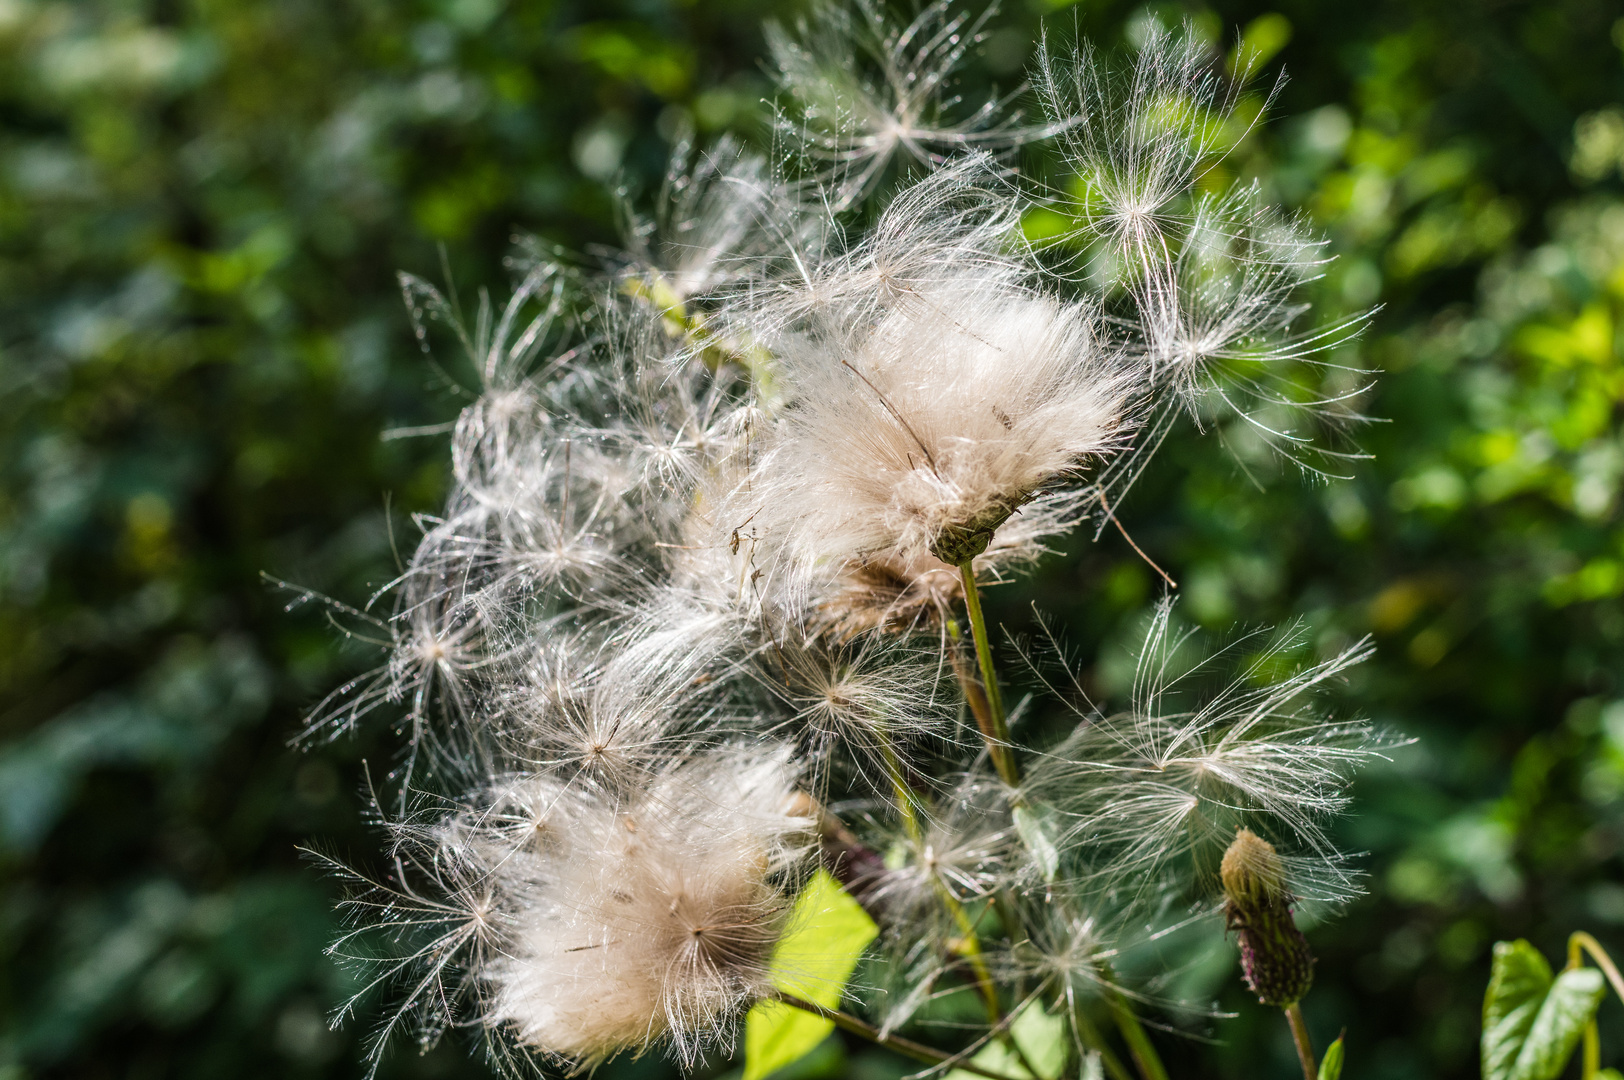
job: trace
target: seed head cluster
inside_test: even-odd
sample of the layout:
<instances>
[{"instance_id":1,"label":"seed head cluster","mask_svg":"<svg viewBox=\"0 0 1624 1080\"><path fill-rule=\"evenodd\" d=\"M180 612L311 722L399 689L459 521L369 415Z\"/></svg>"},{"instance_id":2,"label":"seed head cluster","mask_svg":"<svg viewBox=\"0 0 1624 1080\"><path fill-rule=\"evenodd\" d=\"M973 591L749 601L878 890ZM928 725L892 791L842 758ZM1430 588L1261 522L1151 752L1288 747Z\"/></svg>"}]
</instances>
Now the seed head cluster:
<instances>
[{"instance_id":1,"label":"seed head cluster","mask_svg":"<svg viewBox=\"0 0 1624 1080\"><path fill-rule=\"evenodd\" d=\"M407 745L374 798L389 842L377 872L348 869L355 928L334 947L396 996L376 1045L409 1030L426 1046L454 1027L483 1032L495 1061L581 1068L656 1048L689 1065L735 1046L742 1016L792 976L774 967L799 892L821 865L858 898L883 931L850 999L888 1034L942 995L971 994L994 1027L1021 994L1077 1004L1114 980L1114 957L1181 920L1217 916L1220 858L1238 828L1255 827L1278 840L1281 890L1336 901L1357 888L1324 823L1346 806L1350 771L1381 746L1367 726L1324 719L1312 696L1366 653L1359 647L1316 663L1292 639L1243 639L1235 673L1204 694L1225 657L1193 665L1169 602L1152 619L1135 694L1123 712L1094 707L1058 644L1037 645L1006 711L979 591L1025 572L1084 520L1109 521L1117 498L1177 417L1267 427L1293 456L1309 443L1280 410L1334 401L1309 391L1312 357L1349 329L1295 330L1318 244L1248 187L1223 188L1213 167L1250 128L1236 119L1246 99L1193 30L1151 32L1121 75L1093 52L1041 50L1034 80L1042 121L1024 122L1014 95L967 108L950 89L986 20L939 2L902 28L865 0L770 33L782 91L770 155L724 139L702 151L680 144L657 209L630 220L625 252L593 266L525 246L512 298L465 311L453 294L406 275L402 287L419 343L472 392L451 434L452 491L400 575L367 604L331 610L354 641L382 643L389 657L321 703L306 738L336 737L387 710ZM1047 144L1078 180L1063 196L1012 169L1017 146Z\"/></svg>"}]
</instances>

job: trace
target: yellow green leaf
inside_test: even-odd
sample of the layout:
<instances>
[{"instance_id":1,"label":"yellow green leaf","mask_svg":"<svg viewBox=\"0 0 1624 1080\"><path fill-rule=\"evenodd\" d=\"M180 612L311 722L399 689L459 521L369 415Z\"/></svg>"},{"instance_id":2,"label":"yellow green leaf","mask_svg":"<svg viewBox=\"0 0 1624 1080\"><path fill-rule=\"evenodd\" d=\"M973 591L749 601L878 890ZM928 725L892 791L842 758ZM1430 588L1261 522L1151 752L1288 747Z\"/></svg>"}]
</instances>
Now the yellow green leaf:
<instances>
[{"instance_id":1,"label":"yellow green leaf","mask_svg":"<svg viewBox=\"0 0 1624 1080\"><path fill-rule=\"evenodd\" d=\"M991 1040L970 1059L974 1064L1015 1080L1057 1080L1064 1069L1067 1051L1065 1022L1062 1016L1049 1014L1040 1004L1032 1003L1011 1022L1009 1032L1022 1053L1038 1074L1035 1078L1023 1065L1020 1058L1003 1040ZM981 1080L975 1075L962 1070L952 1070L944 1080Z\"/></svg>"},{"instance_id":2,"label":"yellow green leaf","mask_svg":"<svg viewBox=\"0 0 1624 1080\"><path fill-rule=\"evenodd\" d=\"M831 1009L838 1008L847 983L865 948L877 933L877 927L860 905L826 871L820 870L797 896L787 931L778 943L772 962L772 982L778 990ZM759 1080L811 1053L834 1029L833 1022L773 1000L754 1005L746 1019L744 1080Z\"/></svg>"}]
</instances>

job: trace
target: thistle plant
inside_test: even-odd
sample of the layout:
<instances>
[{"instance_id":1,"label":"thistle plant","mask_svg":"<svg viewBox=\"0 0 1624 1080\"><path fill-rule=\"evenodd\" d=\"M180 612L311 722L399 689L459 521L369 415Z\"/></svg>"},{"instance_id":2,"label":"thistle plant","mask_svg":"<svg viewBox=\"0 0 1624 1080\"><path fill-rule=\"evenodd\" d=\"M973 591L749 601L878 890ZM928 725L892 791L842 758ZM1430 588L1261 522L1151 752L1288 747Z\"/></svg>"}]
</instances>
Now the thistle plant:
<instances>
[{"instance_id":1,"label":"thistle plant","mask_svg":"<svg viewBox=\"0 0 1624 1080\"><path fill-rule=\"evenodd\" d=\"M1245 132L1242 91L1191 31L1153 33L1119 72L1092 50L1038 51L1035 122L1016 112L1025 90L975 106L952 97L953 74L985 20L937 3L900 28L866 2L770 34L783 88L771 153L760 157L731 142L678 150L657 211L631 219L625 254L598 267L528 248L515 294L499 309L483 296L473 316L419 278L402 278L409 311L426 350L448 333L479 382L452 435L453 491L400 576L366 608L335 613L390 646L388 662L322 704L309 734L332 737L391 707L408 744L377 801L391 869L372 878L347 868L356 927L334 947L397 997L374 1050L400 1030L429 1045L453 1025L482 1032L497 1062L585 1070L622 1053L665 1052L686 1066L745 1043L749 1077L763 1076L837 1027L927 1063L995 1078L1168 1075L1140 1016L1166 1007L1158 978L1123 974L1134 951L1194 922L1239 933L1247 980L1269 1003L1294 1007L1312 973L1290 903L1346 901L1358 885L1326 822L1347 807L1351 771L1384 745L1366 724L1327 719L1314 695L1367 653L1363 646L1293 667L1297 638L1254 634L1203 660L1167 598L1151 619L1131 701L1115 710L1091 702L1081 672L1052 639L1013 650L986 617L981 591L1027 572L1063 534L1113 522L1124 490L1180 412L1204 426L1250 425L1303 467L1351 396L1316 392L1315 358L1358 324L1315 325L1299 293L1323 261L1319 240L1214 167ZM1022 177L1016 156L1040 143L1079 179L1065 195ZM1038 242L1022 225L1039 209L1067 223Z\"/></svg>"}]
</instances>

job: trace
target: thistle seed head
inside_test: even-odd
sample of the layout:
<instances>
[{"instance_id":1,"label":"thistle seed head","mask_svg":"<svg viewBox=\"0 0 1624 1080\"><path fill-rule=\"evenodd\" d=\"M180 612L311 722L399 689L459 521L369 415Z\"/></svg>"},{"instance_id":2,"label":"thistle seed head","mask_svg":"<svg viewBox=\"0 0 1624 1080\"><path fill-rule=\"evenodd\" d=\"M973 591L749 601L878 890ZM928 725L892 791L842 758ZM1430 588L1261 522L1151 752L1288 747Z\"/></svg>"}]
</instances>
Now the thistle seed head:
<instances>
[{"instance_id":1,"label":"thistle seed head","mask_svg":"<svg viewBox=\"0 0 1624 1080\"><path fill-rule=\"evenodd\" d=\"M1298 369L1357 325L1292 332L1293 292L1322 262L1320 243L1264 206L1257 186L1205 193L1234 134L1237 91L1191 34L1153 34L1124 78L1113 78L1086 47L1063 59L1040 47L1034 85L1051 113L1041 128L1024 127L1003 98L964 107L952 76L992 16L929 0L908 27L889 27L879 0L816 1L807 22L769 35L784 91L772 160L723 140L703 156L682 145L653 216L632 220L627 252L610 273L592 275L533 246L511 300L461 321L457 304L418 278L401 281L419 343L440 322L479 380L451 438L452 493L400 577L364 607L334 610L394 658L324 701L312 728L337 733L383 705L397 706L412 745L398 774L403 808L390 824L398 879L356 905L396 940L404 1006L425 1043L470 1020L553 1062L581 1067L660 1044L691 1065L707 1047L731 1045L738 1016L770 989L767 967L814 848L812 824L785 804L797 790L815 792L853 824L823 831L824 856L886 921L886 1025L903 1022L969 960L952 907L998 901L1023 923L985 953L1000 971L1077 991L1104 972L1127 930L1162 920L1204 880L1240 824L1267 822L1286 855L1242 829L1221 870L1249 983L1267 1002L1296 1001L1313 975L1287 890L1331 900L1355 891L1323 823L1347 804L1347 774L1378 747L1366 725L1325 721L1306 706L1309 692L1363 656L1361 647L1276 680L1277 648L1204 700L1175 708L1167 610L1158 616L1127 712L1078 711L1076 731L1031 759L1018 791L991 777L959 738L982 690L948 624L965 584L1002 581L1133 481L1181 405L1203 418L1221 403L1290 448L1300 437L1272 422ZM1065 235L1039 242L1023 231L1030 209L1069 197L1028 181L994 153L1052 135L1080 184ZM848 213L894 176L889 201ZM472 794L413 792L414 778Z\"/></svg>"}]
</instances>

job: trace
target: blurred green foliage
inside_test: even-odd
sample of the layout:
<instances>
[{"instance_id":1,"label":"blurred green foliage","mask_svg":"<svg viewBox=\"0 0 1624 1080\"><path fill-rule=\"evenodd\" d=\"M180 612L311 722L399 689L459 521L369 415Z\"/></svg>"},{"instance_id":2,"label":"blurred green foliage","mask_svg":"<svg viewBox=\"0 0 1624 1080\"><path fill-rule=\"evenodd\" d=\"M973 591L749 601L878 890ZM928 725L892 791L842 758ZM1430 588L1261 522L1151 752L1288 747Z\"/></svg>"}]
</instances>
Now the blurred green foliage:
<instances>
[{"instance_id":1,"label":"blurred green foliage","mask_svg":"<svg viewBox=\"0 0 1624 1080\"><path fill-rule=\"evenodd\" d=\"M365 1019L331 1034L323 1019L350 984L320 951L335 931L331 887L295 850L308 841L366 859L362 758L387 768L389 731L297 753L286 748L307 706L372 660L261 578L266 573L357 603L390 578L414 512L436 509L446 466L437 429L460 407L459 391L412 344L392 277L398 269L501 292L513 234L526 231L585 255L615 240L614 180L646 199L678 130L763 136L760 19L787 9L768 0L343 0L0 0L0 1001L0 1077L358 1075ZM1624 365L1624 20L1609 1L1373 0L1369 3L1008 3L967 76L967 95L1016 81L1039 28L1129 46L1149 18L1193 18L1238 65L1293 75L1267 125L1246 135L1223 167L1251 174L1326 230L1339 257L1315 292L1325 318L1381 303L1373 328L1337 360L1381 369L1346 479L1321 484L1283 465L1239 430L1175 434L1120 512L1137 541L1180 581L1182 615L1211 629L1300 620L1323 650L1371 632L1379 649L1338 703L1419 739L1364 782L1344 839L1369 854L1371 896L1309 934L1321 959L1306 1013L1322 1043L1346 1024L1350 1078L1475 1076L1478 1015L1493 940L1525 936L1550 955L1575 927L1624 946ZM1152 572L1109 533L994 601L994 615L1019 630L1033 596L1058 613L1106 692L1154 594ZM1290 1077L1295 1063L1283 1024L1247 1000L1228 951L1207 949L1179 971L1177 990L1241 1015L1164 1019L1221 1044L1163 1038L1177 1076ZM395 1054L388 1075L483 1075L486 1067L455 1038L429 1055ZM804 1061L808 1076L884 1076L884 1061L834 1051ZM1624 1062L1624 1012L1602 1006L1604 1063ZM656 1062L611 1068L663 1076Z\"/></svg>"}]
</instances>

